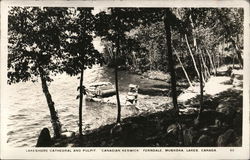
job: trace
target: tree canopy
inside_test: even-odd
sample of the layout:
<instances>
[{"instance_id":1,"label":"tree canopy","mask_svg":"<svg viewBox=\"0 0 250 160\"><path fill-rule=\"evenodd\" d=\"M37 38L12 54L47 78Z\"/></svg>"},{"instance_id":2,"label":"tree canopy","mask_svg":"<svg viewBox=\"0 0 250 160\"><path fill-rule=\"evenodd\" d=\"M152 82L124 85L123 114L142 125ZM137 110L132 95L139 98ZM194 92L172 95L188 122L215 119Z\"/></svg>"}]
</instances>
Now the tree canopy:
<instances>
[{"instance_id":1,"label":"tree canopy","mask_svg":"<svg viewBox=\"0 0 250 160\"><path fill-rule=\"evenodd\" d=\"M8 73L9 83L15 83L15 82L31 80L36 81L39 74L38 68L42 67L44 71L44 75L47 81L51 81L50 75L62 72L62 67L63 51L60 45L62 37L62 33L63 27L62 27L65 23L65 19L64 17L67 11L67 8L50 8L28 7L13 7L9 12L9 27L8 25L9 33L9 45L8 68L10 69Z\"/></svg>"}]
</instances>

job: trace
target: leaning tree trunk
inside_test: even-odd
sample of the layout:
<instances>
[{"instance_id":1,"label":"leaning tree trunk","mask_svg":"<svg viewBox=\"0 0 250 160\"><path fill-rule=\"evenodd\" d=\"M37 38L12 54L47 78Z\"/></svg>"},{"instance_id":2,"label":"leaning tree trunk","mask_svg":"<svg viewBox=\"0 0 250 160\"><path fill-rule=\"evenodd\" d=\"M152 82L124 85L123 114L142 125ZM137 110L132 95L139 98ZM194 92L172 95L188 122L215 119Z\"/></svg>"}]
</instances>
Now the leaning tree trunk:
<instances>
[{"instance_id":1,"label":"leaning tree trunk","mask_svg":"<svg viewBox=\"0 0 250 160\"><path fill-rule=\"evenodd\" d=\"M206 80L211 76L209 72L209 69L206 64L205 60L203 56L202 51L200 52L201 56L200 54L202 62L202 63L204 67L204 74L207 76L205 78Z\"/></svg>"},{"instance_id":2,"label":"leaning tree trunk","mask_svg":"<svg viewBox=\"0 0 250 160\"><path fill-rule=\"evenodd\" d=\"M79 98L79 134L81 138L82 135L82 114L83 100L83 88L84 90L83 85L83 78L84 70L82 67L81 71L80 80L79 93L80 91Z\"/></svg>"},{"instance_id":3,"label":"leaning tree trunk","mask_svg":"<svg viewBox=\"0 0 250 160\"><path fill-rule=\"evenodd\" d=\"M47 102L50 112L51 117L51 121L54 132L54 136L57 138L61 137L60 136L61 130L61 125L56 111L55 110L54 103L52 99L51 95L48 88L47 81L45 77L45 74L43 69L41 68L43 67L39 67L39 71L42 85L43 92L46 98Z\"/></svg>"},{"instance_id":4,"label":"leaning tree trunk","mask_svg":"<svg viewBox=\"0 0 250 160\"><path fill-rule=\"evenodd\" d=\"M195 60L191 49L187 38L187 36L185 33L185 38L187 46L188 46L189 52L191 57L196 71L198 78L200 77L199 73Z\"/></svg>"},{"instance_id":5,"label":"leaning tree trunk","mask_svg":"<svg viewBox=\"0 0 250 160\"><path fill-rule=\"evenodd\" d=\"M190 86L190 87L194 87L193 86L186 71L182 62L181 61L179 56L178 53L174 50L177 58L180 64L185 75Z\"/></svg>"}]
</instances>

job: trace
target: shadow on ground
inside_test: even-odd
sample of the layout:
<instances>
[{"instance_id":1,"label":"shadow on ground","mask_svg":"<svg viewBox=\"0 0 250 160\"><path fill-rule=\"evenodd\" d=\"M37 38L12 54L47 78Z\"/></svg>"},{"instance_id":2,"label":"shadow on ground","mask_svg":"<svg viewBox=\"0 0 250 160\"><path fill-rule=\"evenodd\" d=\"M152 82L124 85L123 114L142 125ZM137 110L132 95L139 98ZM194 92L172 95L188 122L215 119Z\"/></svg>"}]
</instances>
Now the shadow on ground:
<instances>
[{"instance_id":1,"label":"shadow on ground","mask_svg":"<svg viewBox=\"0 0 250 160\"><path fill-rule=\"evenodd\" d=\"M199 124L194 123L197 116L197 110L190 112L188 110L180 115L181 126L182 130L180 128L175 122L174 116L174 112L171 110L150 114L150 113L144 114L134 117L124 118L119 126L114 124L103 126L88 133L81 138L78 136L63 139L55 140L53 146L58 147L74 146L75 147L162 147L191 146L201 147L232 146L241 146L242 142L241 138L242 134L242 90L230 89L213 96L209 95L204 95L204 105L203 103L204 110L201 114ZM180 108L184 108L197 109L199 106L199 96L191 99L184 104L179 104ZM167 109L172 104L166 104Z\"/></svg>"}]
</instances>

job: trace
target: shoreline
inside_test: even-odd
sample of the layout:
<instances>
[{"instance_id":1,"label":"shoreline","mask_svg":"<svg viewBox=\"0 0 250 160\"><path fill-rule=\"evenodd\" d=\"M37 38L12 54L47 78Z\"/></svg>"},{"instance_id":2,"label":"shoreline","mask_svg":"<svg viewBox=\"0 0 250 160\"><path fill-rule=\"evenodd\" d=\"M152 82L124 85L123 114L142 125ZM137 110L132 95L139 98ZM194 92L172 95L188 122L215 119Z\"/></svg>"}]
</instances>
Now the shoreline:
<instances>
[{"instance_id":1,"label":"shoreline","mask_svg":"<svg viewBox=\"0 0 250 160\"><path fill-rule=\"evenodd\" d=\"M242 121L242 102L238 101L243 97L241 86L235 86L233 81L232 84L223 84L231 78L227 76L221 81L215 81L215 79L219 79L222 77L212 77L212 81L222 86L226 85L228 86L223 88L217 93L204 95L204 107L202 124L199 126L194 125L194 120L197 116L198 112L198 108L199 94L197 93L192 97L184 101L179 101L180 115L181 123L183 130L184 142L181 146L197 147L198 146L240 146L242 142L240 134L243 130L236 126ZM92 130L80 138L78 134L71 137L66 137L59 139L54 139L53 147L119 147L123 146L138 147L148 147L156 146L154 147L169 146L174 147L179 146L176 134L180 132L175 122L173 110L171 108L171 101L162 105L163 110L159 111L154 110L155 112L148 111L142 112L133 116L122 119L120 126L118 126L114 123L102 126ZM228 135L233 136L233 142L223 143ZM237 107L231 110L230 105L234 105ZM230 99L230 101L226 103L223 99ZM234 81L238 81L236 77L234 75ZM223 110L219 109L221 103ZM209 85L215 85L208 82ZM226 113L230 111L230 115ZM183 94L188 94L184 92Z\"/></svg>"}]
</instances>

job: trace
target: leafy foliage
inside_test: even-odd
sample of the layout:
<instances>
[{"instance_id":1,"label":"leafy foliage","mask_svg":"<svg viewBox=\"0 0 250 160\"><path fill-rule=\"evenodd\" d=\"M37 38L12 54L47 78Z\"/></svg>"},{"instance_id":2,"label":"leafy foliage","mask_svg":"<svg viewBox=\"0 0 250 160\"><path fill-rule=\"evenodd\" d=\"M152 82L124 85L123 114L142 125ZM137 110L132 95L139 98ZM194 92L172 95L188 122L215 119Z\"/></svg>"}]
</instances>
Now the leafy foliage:
<instances>
[{"instance_id":1,"label":"leafy foliage","mask_svg":"<svg viewBox=\"0 0 250 160\"><path fill-rule=\"evenodd\" d=\"M67 12L67 8L49 8L27 7L12 7L9 12L9 17L8 36L9 44L8 69L9 67L8 78L9 78L8 83L14 83L22 81L26 81L31 80L36 81L39 74L38 68L42 66L47 81L53 80L48 76L51 74L62 73L62 64L61 62L64 57L62 49L60 45L62 37L63 24L65 23L64 17Z\"/></svg>"},{"instance_id":2,"label":"leafy foliage","mask_svg":"<svg viewBox=\"0 0 250 160\"><path fill-rule=\"evenodd\" d=\"M65 31L64 32L64 37L63 42L62 42L65 53L64 53L67 58L63 60L64 67L63 69L65 70L67 74L74 75L76 75L80 73L82 69L91 68L94 64L98 63L102 63L103 58L101 54L95 49L92 42L93 42L93 32L95 28L94 21L95 23L95 18L92 13L93 8L79 8L75 9L71 9L69 14L67 18L68 18L66 25L67 26Z\"/></svg>"}]
</instances>

